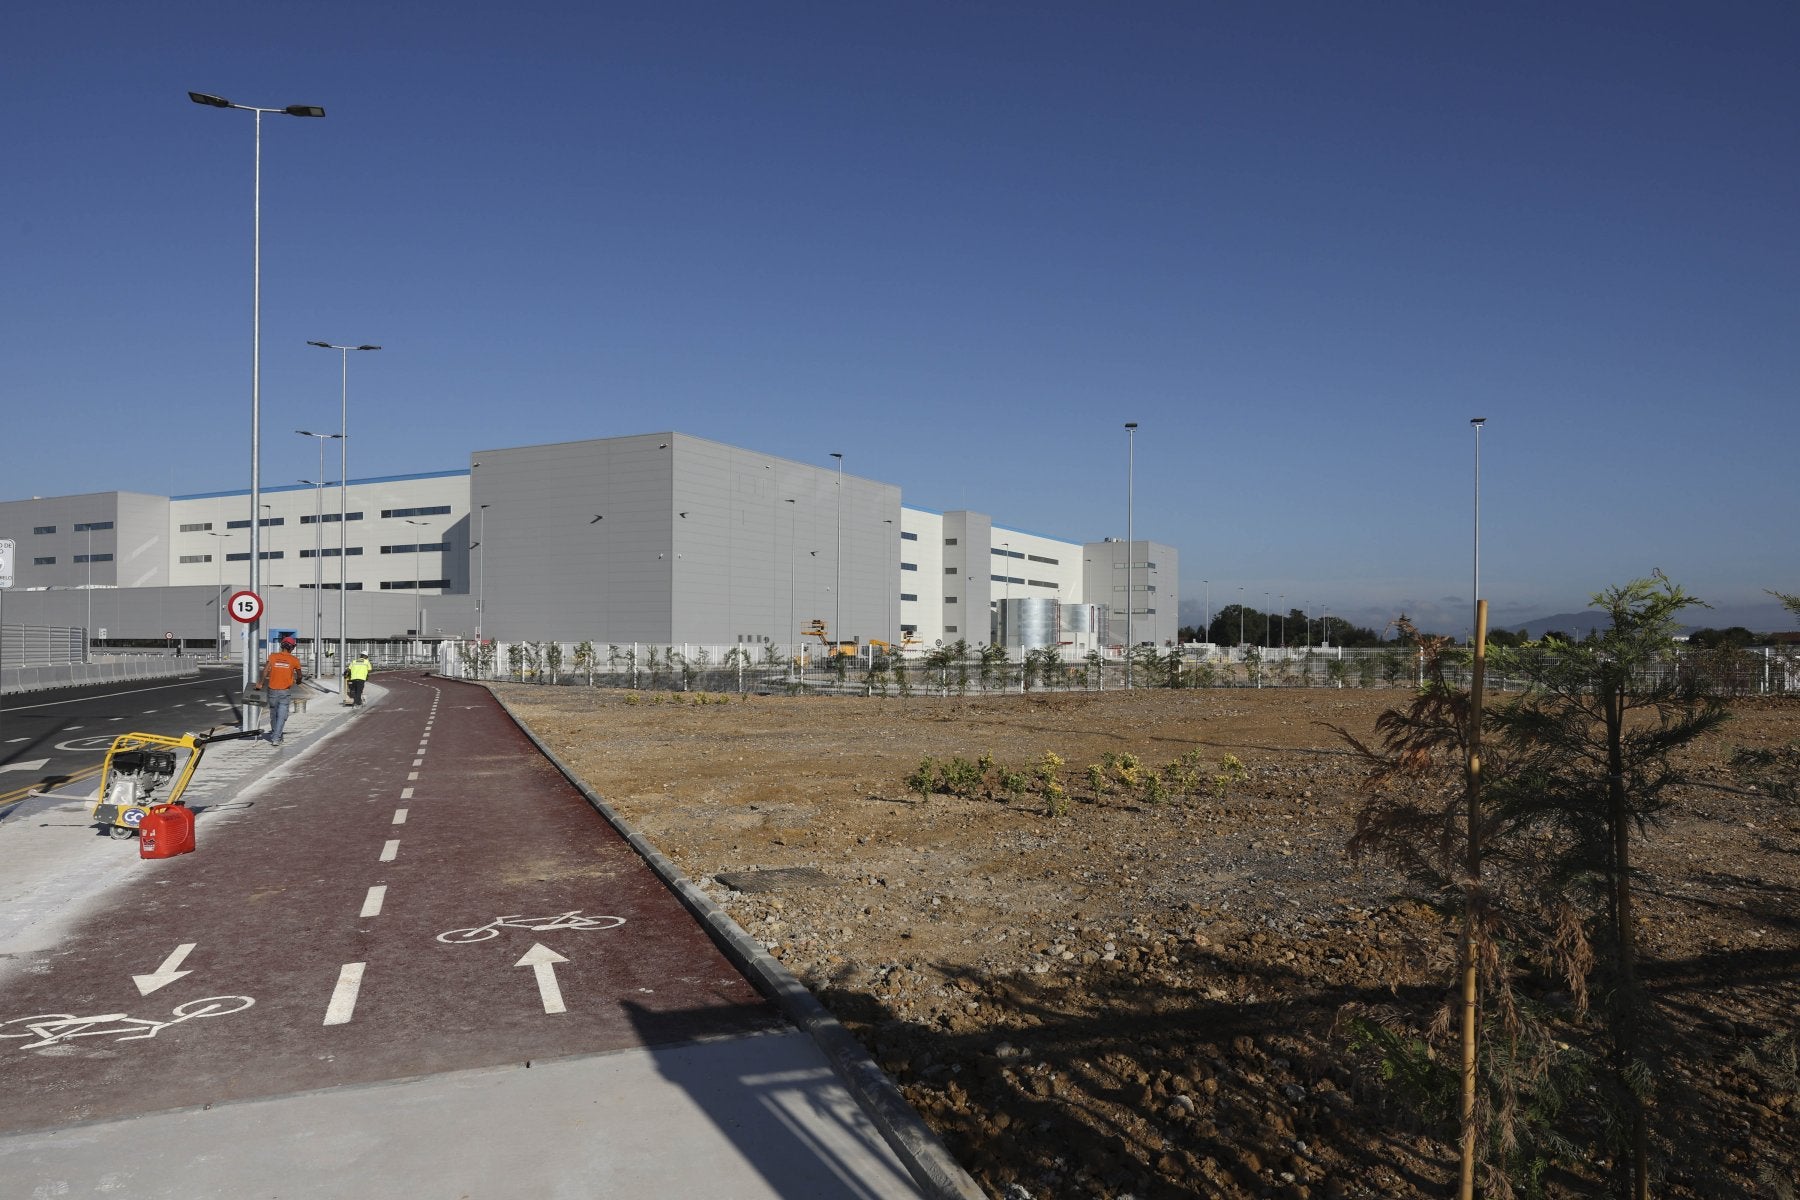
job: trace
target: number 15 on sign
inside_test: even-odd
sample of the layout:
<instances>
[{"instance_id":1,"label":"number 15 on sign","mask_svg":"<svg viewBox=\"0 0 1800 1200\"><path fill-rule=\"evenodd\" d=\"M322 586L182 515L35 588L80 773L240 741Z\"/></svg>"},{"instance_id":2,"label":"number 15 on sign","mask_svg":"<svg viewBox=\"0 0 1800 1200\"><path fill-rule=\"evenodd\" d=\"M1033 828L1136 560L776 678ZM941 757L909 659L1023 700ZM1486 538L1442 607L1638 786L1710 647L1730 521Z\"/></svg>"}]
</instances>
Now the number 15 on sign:
<instances>
[{"instance_id":1,"label":"number 15 on sign","mask_svg":"<svg viewBox=\"0 0 1800 1200\"><path fill-rule=\"evenodd\" d=\"M232 594L228 602L228 611L233 620L246 624L256 622L263 613L263 602L261 597L253 591L243 590Z\"/></svg>"}]
</instances>

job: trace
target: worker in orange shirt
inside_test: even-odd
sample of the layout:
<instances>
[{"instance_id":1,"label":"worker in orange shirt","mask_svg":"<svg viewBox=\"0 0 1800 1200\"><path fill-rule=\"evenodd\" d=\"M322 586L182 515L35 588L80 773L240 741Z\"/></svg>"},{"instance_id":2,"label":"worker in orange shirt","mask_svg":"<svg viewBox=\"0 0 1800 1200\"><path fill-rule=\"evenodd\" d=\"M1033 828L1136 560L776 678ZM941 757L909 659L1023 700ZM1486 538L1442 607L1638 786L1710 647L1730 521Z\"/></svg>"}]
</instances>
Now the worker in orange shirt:
<instances>
[{"instance_id":1,"label":"worker in orange shirt","mask_svg":"<svg viewBox=\"0 0 1800 1200\"><path fill-rule=\"evenodd\" d=\"M302 663L292 652L296 645L294 637L284 635L280 641L280 648L269 654L262 669L259 683L266 694L271 726L262 739L274 746L282 745L284 729L290 713L294 693L301 685L303 678Z\"/></svg>"}]
</instances>

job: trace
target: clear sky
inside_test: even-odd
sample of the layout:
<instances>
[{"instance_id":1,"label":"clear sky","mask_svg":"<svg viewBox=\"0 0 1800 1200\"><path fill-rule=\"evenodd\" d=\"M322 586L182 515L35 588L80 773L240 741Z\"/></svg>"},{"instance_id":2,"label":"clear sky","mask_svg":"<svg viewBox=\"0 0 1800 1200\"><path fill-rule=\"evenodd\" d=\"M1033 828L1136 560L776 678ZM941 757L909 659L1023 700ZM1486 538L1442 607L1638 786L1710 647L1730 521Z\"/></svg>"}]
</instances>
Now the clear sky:
<instances>
[{"instance_id":1,"label":"clear sky","mask_svg":"<svg viewBox=\"0 0 1800 1200\"><path fill-rule=\"evenodd\" d=\"M854 472L900 485L907 504L990 512L998 523L1082 541L1126 533L1127 420L1136 422L1134 531L1179 547L1188 612L1237 600L1329 610L1377 626L1402 610L1450 633L1469 625L1475 416L1482 416L1482 583L1499 625L1583 607L1592 591L1660 569L1719 608L1698 623L1727 624L1764 605L1763 587L1798 590L1794 397L1800 362L1800 7L1790 3L1631 4L867 2L164 3L15 0L0 9L0 99L8 116L0 194L0 411L5 411L2 499L116 489L175 494L248 486L253 119L189 103L190 89L254 105L320 104L327 119L263 118L263 478L266 486L314 477L317 449L291 429L337 429L340 361L306 340L382 344L350 360L352 476L465 467L473 448L675 430Z\"/></svg>"}]
</instances>

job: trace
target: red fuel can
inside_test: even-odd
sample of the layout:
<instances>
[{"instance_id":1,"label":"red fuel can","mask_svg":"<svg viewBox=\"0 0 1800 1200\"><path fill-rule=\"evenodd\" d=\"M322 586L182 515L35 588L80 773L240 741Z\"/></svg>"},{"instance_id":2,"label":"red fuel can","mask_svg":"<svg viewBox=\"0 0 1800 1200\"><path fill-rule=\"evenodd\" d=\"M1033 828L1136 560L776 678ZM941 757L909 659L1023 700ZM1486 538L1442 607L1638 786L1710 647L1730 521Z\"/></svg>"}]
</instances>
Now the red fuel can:
<instances>
[{"instance_id":1,"label":"red fuel can","mask_svg":"<svg viewBox=\"0 0 1800 1200\"><path fill-rule=\"evenodd\" d=\"M151 807L139 824L139 849L141 858L165 858L193 851L195 847L194 818L192 811L180 804L170 805L159 804Z\"/></svg>"}]
</instances>

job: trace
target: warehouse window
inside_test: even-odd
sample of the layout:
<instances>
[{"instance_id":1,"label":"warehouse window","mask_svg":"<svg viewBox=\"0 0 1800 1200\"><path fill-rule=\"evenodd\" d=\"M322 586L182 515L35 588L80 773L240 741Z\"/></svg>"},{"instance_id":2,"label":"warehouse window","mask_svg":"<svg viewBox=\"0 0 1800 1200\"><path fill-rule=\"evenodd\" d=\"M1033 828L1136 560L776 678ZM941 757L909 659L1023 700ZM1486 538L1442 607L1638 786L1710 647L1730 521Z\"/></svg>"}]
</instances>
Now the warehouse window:
<instances>
[{"instance_id":1,"label":"warehouse window","mask_svg":"<svg viewBox=\"0 0 1800 1200\"><path fill-rule=\"evenodd\" d=\"M435 515L449 515L452 509L449 505L429 506L382 510L382 518L399 518Z\"/></svg>"},{"instance_id":2,"label":"warehouse window","mask_svg":"<svg viewBox=\"0 0 1800 1200\"><path fill-rule=\"evenodd\" d=\"M918 568L917 564L903 562L901 565L903 571L912 571L916 572Z\"/></svg>"},{"instance_id":3,"label":"warehouse window","mask_svg":"<svg viewBox=\"0 0 1800 1200\"><path fill-rule=\"evenodd\" d=\"M34 527L33 531L35 535L44 535L55 534L58 526L52 525Z\"/></svg>"},{"instance_id":4,"label":"warehouse window","mask_svg":"<svg viewBox=\"0 0 1800 1200\"><path fill-rule=\"evenodd\" d=\"M110 521L78 523L72 527L75 532L97 531L110 530L114 528L114 523Z\"/></svg>"},{"instance_id":5,"label":"warehouse window","mask_svg":"<svg viewBox=\"0 0 1800 1200\"><path fill-rule=\"evenodd\" d=\"M901 536L903 540L917 541L918 536L915 532L902 531Z\"/></svg>"},{"instance_id":6,"label":"warehouse window","mask_svg":"<svg viewBox=\"0 0 1800 1200\"><path fill-rule=\"evenodd\" d=\"M202 563L212 561L212 555L208 554L190 555L181 556L179 560L182 564L195 563Z\"/></svg>"},{"instance_id":7,"label":"warehouse window","mask_svg":"<svg viewBox=\"0 0 1800 1200\"><path fill-rule=\"evenodd\" d=\"M901 593L900 598L903 601L907 601L916 602L918 598L916 594L910 593Z\"/></svg>"},{"instance_id":8,"label":"warehouse window","mask_svg":"<svg viewBox=\"0 0 1800 1200\"><path fill-rule=\"evenodd\" d=\"M108 562L113 561L113 555L109 553L95 553L93 554L81 554L75 555L73 561L77 563Z\"/></svg>"},{"instance_id":9,"label":"warehouse window","mask_svg":"<svg viewBox=\"0 0 1800 1200\"><path fill-rule=\"evenodd\" d=\"M42 557L34 558L33 563L38 566L49 565L54 565L57 559L53 556Z\"/></svg>"},{"instance_id":10,"label":"warehouse window","mask_svg":"<svg viewBox=\"0 0 1800 1200\"><path fill-rule=\"evenodd\" d=\"M188 532L207 531L212 530L213 526L212 522L183 524L179 526L179 532Z\"/></svg>"}]
</instances>

